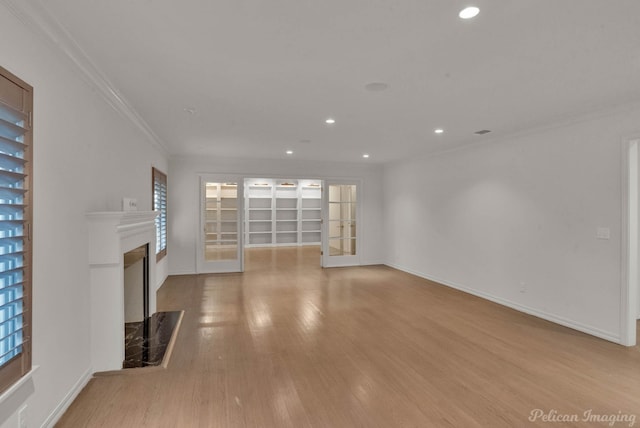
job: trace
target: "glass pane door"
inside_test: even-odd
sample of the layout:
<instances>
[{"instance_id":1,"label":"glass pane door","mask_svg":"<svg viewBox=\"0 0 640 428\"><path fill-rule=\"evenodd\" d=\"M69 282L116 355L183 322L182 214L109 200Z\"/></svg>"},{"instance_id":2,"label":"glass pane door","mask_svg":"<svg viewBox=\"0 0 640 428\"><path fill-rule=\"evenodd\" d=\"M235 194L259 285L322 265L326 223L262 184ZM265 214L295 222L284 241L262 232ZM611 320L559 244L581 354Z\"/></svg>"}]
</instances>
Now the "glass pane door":
<instances>
[{"instance_id":1,"label":"glass pane door","mask_svg":"<svg viewBox=\"0 0 640 428\"><path fill-rule=\"evenodd\" d=\"M326 230L323 241L323 263L324 267L355 265L359 264L359 258L357 246L358 212L357 184L332 184L327 185L328 190L325 204Z\"/></svg>"},{"instance_id":2,"label":"glass pane door","mask_svg":"<svg viewBox=\"0 0 640 428\"><path fill-rule=\"evenodd\" d=\"M237 197L242 194L238 180L220 180L213 177L201 179L201 204L202 208L201 221L201 233L199 253L198 273L229 272L242 272L242 253L241 212L242 198Z\"/></svg>"}]
</instances>

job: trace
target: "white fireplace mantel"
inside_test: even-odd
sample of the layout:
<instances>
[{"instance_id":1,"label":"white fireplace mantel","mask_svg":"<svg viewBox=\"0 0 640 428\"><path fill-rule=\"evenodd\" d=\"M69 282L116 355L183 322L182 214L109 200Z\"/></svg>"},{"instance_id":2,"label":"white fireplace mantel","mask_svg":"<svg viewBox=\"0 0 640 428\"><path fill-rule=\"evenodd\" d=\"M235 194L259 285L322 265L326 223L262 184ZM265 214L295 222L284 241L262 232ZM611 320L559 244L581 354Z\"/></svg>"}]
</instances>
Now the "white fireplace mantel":
<instances>
[{"instance_id":1,"label":"white fireplace mantel","mask_svg":"<svg viewBox=\"0 0 640 428\"><path fill-rule=\"evenodd\" d=\"M88 226L88 257L90 272L92 365L94 371L121 370L124 354L124 253L149 243L149 314L156 312L156 284L155 280L156 262L155 254L156 242L155 219L158 213L154 211L127 211L125 212L95 212L87 214Z\"/></svg>"}]
</instances>

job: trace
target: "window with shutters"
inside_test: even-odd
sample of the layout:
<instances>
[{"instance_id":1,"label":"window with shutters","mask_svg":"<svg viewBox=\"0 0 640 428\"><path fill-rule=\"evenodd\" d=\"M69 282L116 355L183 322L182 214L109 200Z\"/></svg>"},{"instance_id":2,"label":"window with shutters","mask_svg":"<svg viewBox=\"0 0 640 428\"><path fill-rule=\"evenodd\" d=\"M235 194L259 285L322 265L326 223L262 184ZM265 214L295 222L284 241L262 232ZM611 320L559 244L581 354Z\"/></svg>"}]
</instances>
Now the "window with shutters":
<instances>
[{"instance_id":1,"label":"window with shutters","mask_svg":"<svg viewBox=\"0 0 640 428\"><path fill-rule=\"evenodd\" d=\"M32 161L32 122L33 88L0 66L0 392L4 391L31 370L31 271L32 237L31 229L33 192Z\"/></svg>"},{"instance_id":2,"label":"window with shutters","mask_svg":"<svg viewBox=\"0 0 640 428\"><path fill-rule=\"evenodd\" d=\"M156 218L156 250L157 262L167 254L167 176L163 173L155 168L152 168L153 196L153 210L160 212Z\"/></svg>"}]
</instances>

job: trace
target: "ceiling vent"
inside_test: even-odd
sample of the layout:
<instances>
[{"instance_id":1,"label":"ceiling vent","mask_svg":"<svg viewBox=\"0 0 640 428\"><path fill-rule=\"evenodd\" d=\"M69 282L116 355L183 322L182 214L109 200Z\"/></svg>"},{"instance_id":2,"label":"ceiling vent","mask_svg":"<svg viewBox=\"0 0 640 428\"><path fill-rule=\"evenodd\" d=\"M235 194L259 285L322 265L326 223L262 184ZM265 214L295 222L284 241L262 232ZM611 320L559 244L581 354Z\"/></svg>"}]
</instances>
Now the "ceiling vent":
<instances>
[{"instance_id":1,"label":"ceiling vent","mask_svg":"<svg viewBox=\"0 0 640 428\"><path fill-rule=\"evenodd\" d=\"M480 130L475 132L475 134L479 135L483 135L492 132L489 130L484 129L486 130Z\"/></svg>"}]
</instances>

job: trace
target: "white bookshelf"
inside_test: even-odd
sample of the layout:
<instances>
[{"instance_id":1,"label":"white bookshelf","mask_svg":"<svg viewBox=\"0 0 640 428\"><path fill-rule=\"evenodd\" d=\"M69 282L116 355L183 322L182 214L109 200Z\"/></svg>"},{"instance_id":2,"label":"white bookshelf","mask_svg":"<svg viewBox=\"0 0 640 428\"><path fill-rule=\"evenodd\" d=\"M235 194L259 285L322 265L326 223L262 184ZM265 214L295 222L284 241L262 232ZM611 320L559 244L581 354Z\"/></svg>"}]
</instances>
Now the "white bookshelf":
<instances>
[{"instance_id":1,"label":"white bookshelf","mask_svg":"<svg viewBox=\"0 0 640 428\"><path fill-rule=\"evenodd\" d=\"M300 180L300 240L301 244L315 244L319 245L321 240L321 198L322 196L321 183L315 180Z\"/></svg>"},{"instance_id":2,"label":"white bookshelf","mask_svg":"<svg viewBox=\"0 0 640 428\"><path fill-rule=\"evenodd\" d=\"M299 195L297 180L276 180L275 187L275 243L278 245L297 245L298 241Z\"/></svg>"},{"instance_id":3,"label":"white bookshelf","mask_svg":"<svg viewBox=\"0 0 640 428\"><path fill-rule=\"evenodd\" d=\"M247 179L245 183L245 229L246 233L245 246L250 247L284 246L301 245L319 245L321 238L321 182L317 180Z\"/></svg>"},{"instance_id":4,"label":"white bookshelf","mask_svg":"<svg viewBox=\"0 0 640 428\"><path fill-rule=\"evenodd\" d=\"M245 183L245 229L246 233L245 240L245 246L249 247L254 246L270 246L274 244L273 233L274 206L273 199L273 184L272 180L253 180Z\"/></svg>"}]
</instances>

